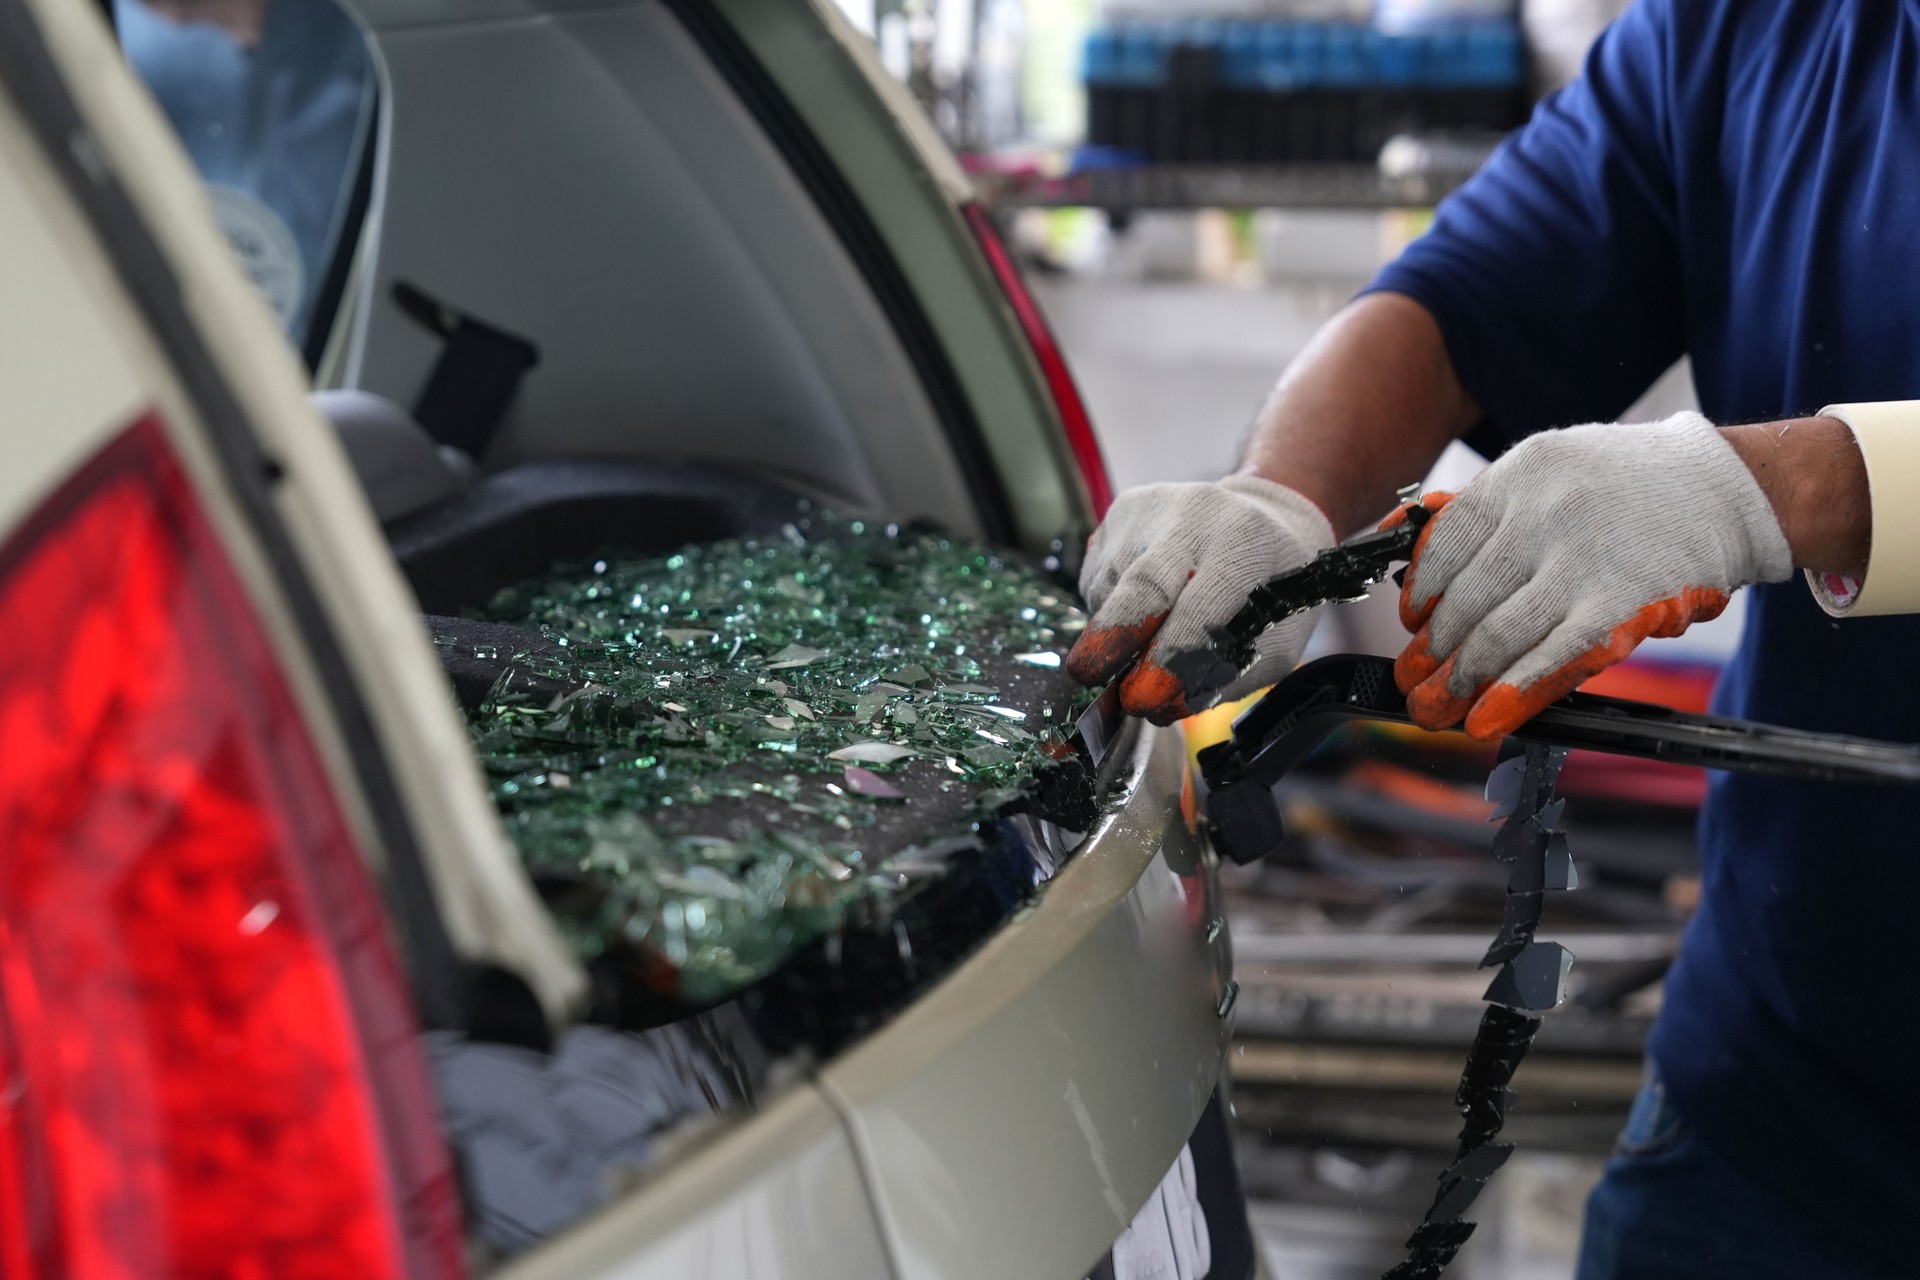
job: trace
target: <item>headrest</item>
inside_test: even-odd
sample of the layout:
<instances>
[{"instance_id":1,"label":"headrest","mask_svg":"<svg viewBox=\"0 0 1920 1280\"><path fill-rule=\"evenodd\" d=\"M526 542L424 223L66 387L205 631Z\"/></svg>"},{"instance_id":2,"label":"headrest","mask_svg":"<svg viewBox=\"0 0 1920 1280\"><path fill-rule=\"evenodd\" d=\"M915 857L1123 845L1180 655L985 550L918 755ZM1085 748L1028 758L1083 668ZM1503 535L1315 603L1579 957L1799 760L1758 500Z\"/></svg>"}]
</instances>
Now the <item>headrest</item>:
<instances>
[{"instance_id":1,"label":"headrest","mask_svg":"<svg viewBox=\"0 0 1920 1280\"><path fill-rule=\"evenodd\" d=\"M473 475L473 463L463 455L437 444L407 412L381 395L354 389L312 392L309 400L332 423L379 520L384 524L442 502L464 488Z\"/></svg>"}]
</instances>

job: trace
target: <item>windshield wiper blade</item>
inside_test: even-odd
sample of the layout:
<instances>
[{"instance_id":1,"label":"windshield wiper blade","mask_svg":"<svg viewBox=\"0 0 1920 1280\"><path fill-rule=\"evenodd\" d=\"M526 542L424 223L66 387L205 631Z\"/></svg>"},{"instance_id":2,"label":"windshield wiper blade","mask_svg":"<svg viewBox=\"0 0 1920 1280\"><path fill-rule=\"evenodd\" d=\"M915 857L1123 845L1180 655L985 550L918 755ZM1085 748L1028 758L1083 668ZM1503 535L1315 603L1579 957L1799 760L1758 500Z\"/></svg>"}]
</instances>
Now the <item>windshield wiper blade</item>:
<instances>
[{"instance_id":1,"label":"windshield wiper blade","mask_svg":"<svg viewBox=\"0 0 1920 1280\"><path fill-rule=\"evenodd\" d=\"M1577 692L1552 705L1514 731L1517 740L1716 769L1827 781L1920 784L1920 747L1682 711L1658 705ZM1394 683L1390 658L1349 654L1329 656L1295 670L1235 721L1230 738L1200 752L1200 765L1209 787L1208 808L1216 845L1237 862L1251 862L1267 855L1284 837L1271 787L1341 724L1355 719L1412 725L1404 697Z\"/></svg>"}]
</instances>

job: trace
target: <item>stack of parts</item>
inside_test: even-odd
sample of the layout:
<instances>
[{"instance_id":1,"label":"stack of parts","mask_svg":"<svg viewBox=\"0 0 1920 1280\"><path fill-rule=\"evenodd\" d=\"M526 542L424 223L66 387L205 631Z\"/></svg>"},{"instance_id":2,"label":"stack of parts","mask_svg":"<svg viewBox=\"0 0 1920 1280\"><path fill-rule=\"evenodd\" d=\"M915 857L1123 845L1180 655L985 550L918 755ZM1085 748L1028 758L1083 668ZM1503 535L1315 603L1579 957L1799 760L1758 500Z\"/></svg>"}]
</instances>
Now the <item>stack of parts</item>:
<instances>
[{"instance_id":1,"label":"stack of parts","mask_svg":"<svg viewBox=\"0 0 1920 1280\"><path fill-rule=\"evenodd\" d=\"M1087 141L1098 158L1129 157L1163 163L1252 164L1371 161L1387 137L1408 131L1443 130L1506 131L1524 122L1528 111L1522 34L1511 18L1466 19L1419 31L1385 31L1369 25L1276 18L1253 21L1119 19L1092 30L1083 47L1082 77L1088 100Z\"/></svg>"}]
</instances>

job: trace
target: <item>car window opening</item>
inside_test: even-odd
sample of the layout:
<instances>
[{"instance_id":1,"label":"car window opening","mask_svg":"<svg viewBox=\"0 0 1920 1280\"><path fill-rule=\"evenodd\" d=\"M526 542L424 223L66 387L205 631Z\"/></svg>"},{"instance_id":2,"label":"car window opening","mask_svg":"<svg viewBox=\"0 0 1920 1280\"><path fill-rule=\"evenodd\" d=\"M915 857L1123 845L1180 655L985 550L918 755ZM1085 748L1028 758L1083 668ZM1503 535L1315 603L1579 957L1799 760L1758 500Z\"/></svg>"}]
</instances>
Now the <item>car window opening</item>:
<instances>
[{"instance_id":1,"label":"car window opening","mask_svg":"<svg viewBox=\"0 0 1920 1280\"><path fill-rule=\"evenodd\" d=\"M333 317L317 310L338 304L335 263L351 256L357 234L356 187L371 140L377 90L374 70L364 33L334 0L113 0L113 20L127 59L167 116L207 187L216 220L248 275L261 291L297 348L306 345L310 333L330 329Z\"/></svg>"}]
</instances>

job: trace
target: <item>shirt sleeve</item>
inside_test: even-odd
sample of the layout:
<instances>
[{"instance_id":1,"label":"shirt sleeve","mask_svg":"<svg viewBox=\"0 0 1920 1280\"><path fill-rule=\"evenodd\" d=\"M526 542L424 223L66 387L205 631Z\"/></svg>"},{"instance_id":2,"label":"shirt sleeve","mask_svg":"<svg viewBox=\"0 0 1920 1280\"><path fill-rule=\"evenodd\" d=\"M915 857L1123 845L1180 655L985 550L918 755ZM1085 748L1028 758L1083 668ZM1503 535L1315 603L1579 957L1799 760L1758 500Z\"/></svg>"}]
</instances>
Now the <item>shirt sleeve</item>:
<instances>
[{"instance_id":1,"label":"shirt sleeve","mask_svg":"<svg viewBox=\"0 0 1920 1280\"><path fill-rule=\"evenodd\" d=\"M1685 331L1679 261L1672 132L1671 0L1639 0L1597 40L1578 79L1540 105L1529 123L1501 146L1480 172L1439 207L1433 228L1379 274L1368 289L1411 296L1436 317L1461 383L1480 405L1486 420L1468 442L1497 451L1541 428L1616 418L1683 353Z\"/></svg>"},{"instance_id":2,"label":"shirt sleeve","mask_svg":"<svg viewBox=\"0 0 1920 1280\"><path fill-rule=\"evenodd\" d=\"M1817 416L1836 418L1849 426L1861 451L1869 485L1872 531L1868 565L1862 577L1807 571L1805 576L1817 602L1831 616L1844 617L1920 613L1920 505L1913 498L1920 490L1920 401L1827 405Z\"/></svg>"}]
</instances>

